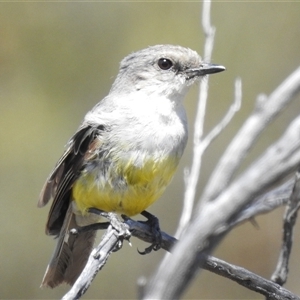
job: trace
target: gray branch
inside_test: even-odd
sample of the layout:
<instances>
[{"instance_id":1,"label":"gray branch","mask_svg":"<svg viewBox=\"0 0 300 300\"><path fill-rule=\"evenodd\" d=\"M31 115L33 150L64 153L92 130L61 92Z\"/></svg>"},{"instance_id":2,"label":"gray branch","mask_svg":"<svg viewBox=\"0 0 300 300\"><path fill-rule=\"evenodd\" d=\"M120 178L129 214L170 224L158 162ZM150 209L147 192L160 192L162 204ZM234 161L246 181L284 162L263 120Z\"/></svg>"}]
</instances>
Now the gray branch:
<instances>
[{"instance_id":1,"label":"gray branch","mask_svg":"<svg viewBox=\"0 0 300 300\"><path fill-rule=\"evenodd\" d=\"M271 278L271 280L281 285L282 285L286 282L288 274L288 267L289 259L292 248L294 226L296 221L297 215L300 205L300 174L298 169L295 178L295 182L291 196L289 199L284 218L283 233L283 242L276 269Z\"/></svg>"},{"instance_id":2,"label":"gray branch","mask_svg":"<svg viewBox=\"0 0 300 300\"><path fill-rule=\"evenodd\" d=\"M300 298L273 282L255 274L245 269L228 263L212 256L207 256L203 265L202 268L216 274L227 278L247 288L272 299L287 299L300 300ZM111 226L109 226L98 247L94 249L90 256L87 264L81 275L67 294L61 299L66 300L71 300L79 299L87 290L98 271L102 269L113 250L118 249L123 240L116 229ZM127 218L125 221L126 226L132 233L132 235L148 243L152 243L154 239L153 238L151 228L146 224ZM162 248L165 250L170 252L174 246L178 241L173 237L163 232L162 233Z\"/></svg>"},{"instance_id":3,"label":"gray branch","mask_svg":"<svg viewBox=\"0 0 300 300\"><path fill-rule=\"evenodd\" d=\"M203 200L208 201L213 199L224 190L229 183L242 161L256 141L259 136L271 121L273 121L279 113L283 111L286 106L292 101L300 89L299 81L300 73L300 67L291 75L268 97L264 95L257 96L256 105L254 111L250 117L246 121L240 130L236 135L229 146L224 153L210 180L205 189Z\"/></svg>"},{"instance_id":4,"label":"gray branch","mask_svg":"<svg viewBox=\"0 0 300 300\"><path fill-rule=\"evenodd\" d=\"M226 278L230 279L234 281L240 285L255 292L259 293L265 296L269 299L276 300L283 300L281 299L290 300L299 300L300 298L289 291L283 288L278 284L264 278L238 266L233 265L221 260L211 256L208 256L207 261L204 263L203 268Z\"/></svg>"},{"instance_id":5,"label":"gray branch","mask_svg":"<svg viewBox=\"0 0 300 300\"><path fill-rule=\"evenodd\" d=\"M79 299L88 289L99 270L103 268L105 264L113 250L119 247L120 243L122 243L122 237L119 235L117 230L110 225L105 233L102 238L99 245L94 249L90 255L87 263L84 269L81 274L72 287L65 295L62 300L71 300Z\"/></svg>"}]
</instances>

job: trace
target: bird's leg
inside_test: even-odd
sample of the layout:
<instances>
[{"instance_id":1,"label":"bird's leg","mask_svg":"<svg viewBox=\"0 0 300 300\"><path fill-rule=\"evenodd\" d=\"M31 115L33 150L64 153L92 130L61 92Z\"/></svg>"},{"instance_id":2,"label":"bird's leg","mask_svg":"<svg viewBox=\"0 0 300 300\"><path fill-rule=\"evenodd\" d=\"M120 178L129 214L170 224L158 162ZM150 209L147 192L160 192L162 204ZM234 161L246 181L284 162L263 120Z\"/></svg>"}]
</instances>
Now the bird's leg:
<instances>
[{"instance_id":1,"label":"bird's leg","mask_svg":"<svg viewBox=\"0 0 300 300\"><path fill-rule=\"evenodd\" d=\"M162 237L159 225L159 221L157 217L146 211L142 211L141 214L142 215L147 218L147 221L139 221L141 222L148 225L151 229L153 238L154 240L152 244L143 251L137 251L142 255L149 254L152 250L157 251L161 248L162 238Z\"/></svg>"},{"instance_id":2,"label":"bird's leg","mask_svg":"<svg viewBox=\"0 0 300 300\"><path fill-rule=\"evenodd\" d=\"M77 235L85 232L92 231L107 229L110 224L110 222L99 222L91 224L84 226L79 226L75 228L72 228L70 231L71 234ZM91 208L87 211L90 213L92 213L106 217L107 213L102 211L95 208Z\"/></svg>"},{"instance_id":3,"label":"bird's leg","mask_svg":"<svg viewBox=\"0 0 300 300\"><path fill-rule=\"evenodd\" d=\"M94 223L89 225L83 226L79 226L75 228L72 228L70 231L71 234L77 235L85 232L92 231L107 229L110 224L109 222L100 222L98 223Z\"/></svg>"},{"instance_id":4,"label":"bird's leg","mask_svg":"<svg viewBox=\"0 0 300 300\"><path fill-rule=\"evenodd\" d=\"M103 211L96 208L89 208L88 211L90 213L96 214L105 218L109 220L109 222L101 223L96 223L91 225L85 226L87 227L91 226L91 229L93 226L96 230L99 229L106 229L110 225L115 229L119 232L118 233L120 239L118 245L114 251L118 250L122 247L124 239L128 241L130 240L131 234L126 224L125 224L120 220L119 219L116 213L108 212Z\"/></svg>"},{"instance_id":5,"label":"bird's leg","mask_svg":"<svg viewBox=\"0 0 300 300\"><path fill-rule=\"evenodd\" d=\"M111 224L113 228L115 228L119 233L119 235L125 236L130 235L130 233L127 227L118 217L116 213L108 212L103 211L96 208L89 208L88 211L90 213L96 214L101 216L109 220L109 224ZM108 224L106 223L101 223L104 224Z\"/></svg>"}]
</instances>

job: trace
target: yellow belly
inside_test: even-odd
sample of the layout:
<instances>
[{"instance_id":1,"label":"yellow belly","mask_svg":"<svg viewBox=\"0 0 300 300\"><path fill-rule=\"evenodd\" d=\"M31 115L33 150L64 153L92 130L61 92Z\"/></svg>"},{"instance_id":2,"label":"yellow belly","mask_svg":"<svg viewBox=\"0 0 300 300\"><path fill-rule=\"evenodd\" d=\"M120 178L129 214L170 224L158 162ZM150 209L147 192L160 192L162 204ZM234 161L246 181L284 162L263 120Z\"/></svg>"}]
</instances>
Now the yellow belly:
<instances>
[{"instance_id":1,"label":"yellow belly","mask_svg":"<svg viewBox=\"0 0 300 300\"><path fill-rule=\"evenodd\" d=\"M72 193L73 199L76 203L78 209L84 214L88 208L96 208L108 212L115 212L124 214L128 216L136 215L144 210L159 198L172 178L178 163L178 159L173 157L162 157L159 159L146 159L144 163L140 166L136 166L132 163L118 163L109 174L108 180L104 180L99 177L99 169L88 170L83 171L75 183L72 189Z\"/></svg>"}]
</instances>

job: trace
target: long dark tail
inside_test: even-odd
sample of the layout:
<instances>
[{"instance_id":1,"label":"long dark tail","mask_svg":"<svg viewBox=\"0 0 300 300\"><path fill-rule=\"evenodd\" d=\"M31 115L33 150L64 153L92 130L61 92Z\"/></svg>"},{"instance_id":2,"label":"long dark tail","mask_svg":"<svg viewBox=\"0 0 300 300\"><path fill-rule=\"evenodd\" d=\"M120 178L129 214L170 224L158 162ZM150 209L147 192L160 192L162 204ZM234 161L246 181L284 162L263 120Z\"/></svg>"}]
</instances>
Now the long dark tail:
<instances>
[{"instance_id":1,"label":"long dark tail","mask_svg":"<svg viewBox=\"0 0 300 300\"><path fill-rule=\"evenodd\" d=\"M70 229L77 227L75 216L72 210L72 206L71 202L65 217L64 222L59 235L56 248L45 273L41 286L44 286L53 288L60 284L65 283L73 285L81 273L85 265L92 250L96 234L95 230L74 235L69 233Z\"/></svg>"}]
</instances>

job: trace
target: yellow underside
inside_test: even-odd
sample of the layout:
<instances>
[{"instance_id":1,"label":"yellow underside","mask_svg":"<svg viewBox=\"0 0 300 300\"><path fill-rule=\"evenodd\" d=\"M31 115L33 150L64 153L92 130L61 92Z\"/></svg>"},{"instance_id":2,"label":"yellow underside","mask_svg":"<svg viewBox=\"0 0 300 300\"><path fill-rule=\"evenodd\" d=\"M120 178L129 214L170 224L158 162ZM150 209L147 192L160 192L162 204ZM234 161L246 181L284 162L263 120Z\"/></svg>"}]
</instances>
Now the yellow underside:
<instances>
[{"instance_id":1,"label":"yellow underside","mask_svg":"<svg viewBox=\"0 0 300 300\"><path fill-rule=\"evenodd\" d=\"M170 157L157 160L147 160L141 167L137 167L130 163L124 164L120 164L110 172L110 180L99 179L99 170L94 170L90 172L83 171L81 175L75 183L72 189L72 195L78 209L84 214L88 208L96 208L108 212L112 212L121 213L130 216L136 215L144 210L159 198L172 178L177 166L178 160ZM122 179L118 185L118 180L114 180L113 176Z\"/></svg>"}]
</instances>

